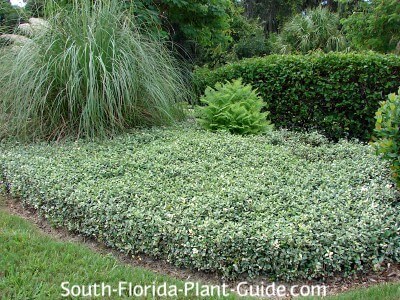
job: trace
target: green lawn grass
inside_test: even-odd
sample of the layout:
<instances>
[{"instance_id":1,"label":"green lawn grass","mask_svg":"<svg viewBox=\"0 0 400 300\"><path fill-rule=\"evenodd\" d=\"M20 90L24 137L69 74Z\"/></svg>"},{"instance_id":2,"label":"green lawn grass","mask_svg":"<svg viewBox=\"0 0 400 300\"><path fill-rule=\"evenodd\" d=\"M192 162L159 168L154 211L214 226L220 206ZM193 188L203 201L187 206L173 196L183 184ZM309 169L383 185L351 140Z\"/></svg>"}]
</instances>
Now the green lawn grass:
<instances>
[{"instance_id":1,"label":"green lawn grass","mask_svg":"<svg viewBox=\"0 0 400 300\"><path fill-rule=\"evenodd\" d=\"M86 246L70 242L61 242L43 234L27 221L19 217L11 215L4 211L0 210L0 299L61 299L61 294L65 292L61 287L61 282L70 282L71 286L75 284L86 285L103 282L117 288L119 281L129 282L135 285L159 285L165 282L169 285L175 285L179 288L183 288L185 283L168 276L160 275L141 268L124 265L120 263L113 257L109 255L102 255L93 251ZM195 298L194 296L186 297L181 296L177 298ZM236 299L233 295L224 299ZM209 297L213 300L218 297ZM129 298L125 296L120 298Z\"/></svg>"},{"instance_id":2,"label":"green lawn grass","mask_svg":"<svg viewBox=\"0 0 400 300\"><path fill-rule=\"evenodd\" d=\"M166 282L170 285L176 285L182 289L185 283L170 277L157 274L142 268L128 266L120 263L113 257L109 255L102 255L93 251L86 246L70 242L62 242L43 234L29 222L21 218L0 210L0 299L60 299L63 292L61 288L61 282L69 281L73 284L90 284L104 282L116 287L120 281L131 282L136 285L150 285L154 283L159 284ZM400 299L400 284L384 284L366 289L361 289L340 295L324 298L330 300L391 300ZM232 295L224 299L233 299L238 298ZM192 296L186 298L196 298ZM306 298L311 300L316 298Z\"/></svg>"},{"instance_id":3,"label":"green lawn grass","mask_svg":"<svg viewBox=\"0 0 400 300\"><path fill-rule=\"evenodd\" d=\"M396 300L400 299L400 283L393 284L395 283L391 283L389 284L383 284L375 286L368 288L360 288L353 291L341 294L336 296L327 297L323 299L330 300ZM311 300L322 299L317 297L312 298L304 298L304 300Z\"/></svg>"}]
</instances>

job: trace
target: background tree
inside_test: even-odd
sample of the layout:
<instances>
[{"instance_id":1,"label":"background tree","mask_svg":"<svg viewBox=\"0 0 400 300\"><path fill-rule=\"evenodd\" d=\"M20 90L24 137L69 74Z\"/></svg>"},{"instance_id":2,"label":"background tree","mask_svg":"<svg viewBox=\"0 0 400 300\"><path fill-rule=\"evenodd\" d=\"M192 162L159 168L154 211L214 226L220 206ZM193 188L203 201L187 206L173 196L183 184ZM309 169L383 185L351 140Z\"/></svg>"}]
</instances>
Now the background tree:
<instances>
[{"instance_id":1,"label":"background tree","mask_svg":"<svg viewBox=\"0 0 400 300\"><path fill-rule=\"evenodd\" d=\"M290 17L305 10L305 9L318 7L320 5L326 6L331 10L336 10L338 4L333 0L324 1L316 0L290 0L286 1L276 0L244 0L242 3L245 9L246 15L249 18L260 18L264 25L265 33L276 33Z\"/></svg>"},{"instance_id":2,"label":"background tree","mask_svg":"<svg viewBox=\"0 0 400 300\"><path fill-rule=\"evenodd\" d=\"M5 0L0 0L0 34L7 33L12 33L17 25L18 25L20 18L17 8L13 7L10 2L11 1Z\"/></svg>"},{"instance_id":3,"label":"background tree","mask_svg":"<svg viewBox=\"0 0 400 300\"><path fill-rule=\"evenodd\" d=\"M43 17L44 13L45 0L28 0L27 4L26 4L25 8L30 15L34 17Z\"/></svg>"},{"instance_id":4,"label":"background tree","mask_svg":"<svg viewBox=\"0 0 400 300\"><path fill-rule=\"evenodd\" d=\"M177 50L186 57L193 57L198 56L199 48L206 51L219 51L226 48L230 40L230 21L233 4L233 0L125 0L121 0L126 3L126 8L132 10L132 14L138 21L137 23L144 25L147 31L154 35L158 35L163 38L169 38L178 46ZM46 0L29 0L27 7L33 14L39 16L44 14L43 9ZM73 0L52 1L59 5L64 6L72 2Z\"/></svg>"},{"instance_id":5,"label":"background tree","mask_svg":"<svg viewBox=\"0 0 400 300\"><path fill-rule=\"evenodd\" d=\"M347 36L353 45L358 49L368 49L383 52L388 52L395 51L400 41L400 0L374 0L360 3L359 9L352 14L342 22Z\"/></svg>"},{"instance_id":6,"label":"background tree","mask_svg":"<svg viewBox=\"0 0 400 300\"><path fill-rule=\"evenodd\" d=\"M359 10L364 0L335 0L338 14L341 18L346 17L347 17L353 13L355 11Z\"/></svg>"},{"instance_id":7,"label":"background tree","mask_svg":"<svg viewBox=\"0 0 400 300\"><path fill-rule=\"evenodd\" d=\"M230 27L232 40L231 44L228 50L230 54L231 59L239 59L265 55L270 53L270 50L267 46L267 41L266 36L263 29L263 26L259 19L248 19L243 13L243 7L238 7L235 14L232 18Z\"/></svg>"},{"instance_id":8,"label":"background tree","mask_svg":"<svg viewBox=\"0 0 400 300\"><path fill-rule=\"evenodd\" d=\"M166 0L164 1L155 1L155 6L147 6L151 10L156 9L160 19L162 29L167 32L170 38L178 47L176 48L182 56L196 62L207 61L211 58L220 56L228 47L231 40L230 33L230 25L232 12L234 8L232 0Z\"/></svg>"},{"instance_id":9,"label":"background tree","mask_svg":"<svg viewBox=\"0 0 400 300\"><path fill-rule=\"evenodd\" d=\"M301 0L290 0L286 1L274 0L244 0L243 3L248 18L260 18L264 25L265 32L268 33L277 32L280 25L289 17L295 13L301 10L303 4Z\"/></svg>"},{"instance_id":10,"label":"background tree","mask_svg":"<svg viewBox=\"0 0 400 300\"><path fill-rule=\"evenodd\" d=\"M229 61L234 61L246 58L265 55L270 53L270 50L267 46L267 39L262 24L259 19L250 19L245 16L243 6L235 2L230 11L229 24L229 39L228 43L220 44L220 47L211 51L206 51L208 49L200 48L200 57L195 63L206 64L212 67L223 64Z\"/></svg>"},{"instance_id":11,"label":"background tree","mask_svg":"<svg viewBox=\"0 0 400 300\"><path fill-rule=\"evenodd\" d=\"M327 8L318 7L318 8L306 10L305 12L296 15L285 24L282 29L281 32L272 42L274 52L287 54L295 52L304 53L317 50L321 50L325 52L336 51L341 51L346 49L348 45L345 37L339 28L340 24L339 16L335 13L332 12Z\"/></svg>"}]
</instances>

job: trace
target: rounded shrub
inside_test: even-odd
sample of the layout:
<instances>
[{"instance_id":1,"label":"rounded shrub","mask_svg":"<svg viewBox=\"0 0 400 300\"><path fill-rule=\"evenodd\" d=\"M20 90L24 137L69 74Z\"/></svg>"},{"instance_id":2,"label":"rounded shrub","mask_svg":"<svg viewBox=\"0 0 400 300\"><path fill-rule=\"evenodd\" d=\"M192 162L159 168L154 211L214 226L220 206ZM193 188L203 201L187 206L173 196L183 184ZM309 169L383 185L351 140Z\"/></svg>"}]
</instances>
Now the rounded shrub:
<instances>
[{"instance_id":1,"label":"rounded shrub","mask_svg":"<svg viewBox=\"0 0 400 300\"><path fill-rule=\"evenodd\" d=\"M207 86L213 86L217 82L242 78L245 84L250 84L256 88L268 106L271 113L271 120L277 127L298 130L318 130L330 139L337 140L341 138L356 138L367 141L371 138L375 122L374 115L379 107L379 102L385 100L386 95L397 90L400 80L400 57L393 55L384 55L373 53L318 53L307 55L272 55L260 58L252 58L229 64L213 70L206 68L198 68L194 74L194 83L197 92L200 96Z\"/></svg>"},{"instance_id":2,"label":"rounded shrub","mask_svg":"<svg viewBox=\"0 0 400 300\"><path fill-rule=\"evenodd\" d=\"M381 106L376 113L376 121L374 142L372 144L376 150L377 154L382 155L384 159L390 161L394 179L399 187L400 185L400 134L399 130L400 124L400 88L399 90L399 94L390 94L387 101L381 102Z\"/></svg>"},{"instance_id":3,"label":"rounded shrub","mask_svg":"<svg viewBox=\"0 0 400 300\"><path fill-rule=\"evenodd\" d=\"M272 125L267 119L269 112L260 112L266 106L262 99L252 87L251 85L243 85L241 78L230 82L226 82L225 84L217 83L214 89L208 86L205 91L205 95L201 98L201 102L207 106L198 108L198 115L202 126L210 131L225 130L235 134L255 134L272 129Z\"/></svg>"},{"instance_id":4,"label":"rounded shrub","mask_svg":"<svg viewBox=\"0 0 400 300\"><path fill-rule=\"evenodd\" d=\"M81 1L75 0L70 7L58 7L55 1L49 10L48 26L21 47L13 47L14 51L3 51L0 56L0 117L1 135L17 135L21 137L44 137L52 139L67 135L92 137L109 135L136 126L170 123L183 115L182 110L175 104L187 95L187 89L174 59L163 43L140 31L134 20L118 0L94 1L87 0Z\"/></svg>"}]
</instances>

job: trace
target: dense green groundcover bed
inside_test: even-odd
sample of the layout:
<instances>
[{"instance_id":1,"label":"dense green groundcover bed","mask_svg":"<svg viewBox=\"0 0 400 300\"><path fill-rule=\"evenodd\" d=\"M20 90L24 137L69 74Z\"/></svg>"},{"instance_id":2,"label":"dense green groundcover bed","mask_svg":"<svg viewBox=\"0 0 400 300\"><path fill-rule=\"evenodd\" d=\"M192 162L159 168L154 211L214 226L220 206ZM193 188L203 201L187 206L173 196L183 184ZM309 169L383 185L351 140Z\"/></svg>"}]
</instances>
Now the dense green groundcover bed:
<instances>
[{"instance_id":1,"label":"dense green groundcover bed","mask_svg":"<svg viewBox=\"0 0 400 300\"><path fill-rule=\"evenodd\" d=\"M133 134L120 136L111 141L95 142L68 142L62 145L40 144L26 146L18 144L1 146L0 159L3 179L11 193L36 208L53 223L101 240L110 246L132 253L140 253L165 259L177 265L208 271L216 271L230 278L243 274L253 276L260 274L274 278L287 279L329 276L337 272L344 274L369 269L383 261L400 261L400 255L398 191L394 188L386 164L373 154L369 146L345 141L333 145L317 134L304 134L276 131L263 136L242 137L221 133L212 133L186 126L175 128L142 130Z\"/></svg>"}]
</instances>

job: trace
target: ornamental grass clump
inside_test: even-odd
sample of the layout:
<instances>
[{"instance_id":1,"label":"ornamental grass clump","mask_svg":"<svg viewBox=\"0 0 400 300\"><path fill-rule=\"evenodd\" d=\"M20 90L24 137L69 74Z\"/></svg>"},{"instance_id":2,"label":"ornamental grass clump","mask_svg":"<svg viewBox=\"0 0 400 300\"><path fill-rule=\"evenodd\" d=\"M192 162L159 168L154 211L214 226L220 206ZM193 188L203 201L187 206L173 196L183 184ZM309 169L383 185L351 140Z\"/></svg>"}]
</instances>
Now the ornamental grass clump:
<instances>
[{"instance_id":1,"label":"ornamental grass clump","mask_svg":"<svg viewBox=\"0 0 400 300\"><path fill-rule=\"evenodd\" d=\"M226 82L225 84L217 83L214 89L210 87L206 88L205 95L199 100L207 106L198 108L198 114L201 125L205 128L212 131L224 130L236 134L255 134L271 130L273 126L267 119L269 112L260 112L265 108L265 104L262 99L252 87L251 85L243 85L242 80L238 79L231 82Z\"/></svg>"},{"instance_id":2,"label":"ornamental grass clump","mask_svg":"<svg viewBox=\"0 0 400 300\"><path fill-rule=\"evenodd\" d=\"M142 26L137 25L131 13L125 10L119 1L110 0L100 1L76 1L67 8L59 7L55 2L51 2L47 24L42 31L21 46L3 51L0 56L0 131L2 136L16 135L20 137L43 137L53 139L65 136L86 137L107 136L131 127L170 123L184 115L177 103L188 95L188 90L174 59L162 43L143 32Z\"/></svg>"}]
</instances>

